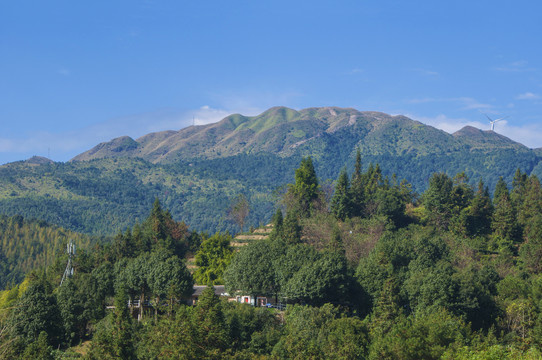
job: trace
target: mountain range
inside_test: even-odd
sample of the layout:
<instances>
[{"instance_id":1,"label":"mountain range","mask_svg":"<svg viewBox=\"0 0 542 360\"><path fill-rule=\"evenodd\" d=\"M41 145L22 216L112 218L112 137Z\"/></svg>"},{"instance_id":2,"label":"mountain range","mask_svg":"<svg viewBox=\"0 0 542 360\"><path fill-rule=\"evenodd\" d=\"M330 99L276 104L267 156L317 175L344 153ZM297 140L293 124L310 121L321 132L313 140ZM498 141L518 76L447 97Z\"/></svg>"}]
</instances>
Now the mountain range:
<instances>
[{"instance_id":1,"label":"mountain range","mask_svg":"<svg viewBox=\"0 0 542 360\"><path fill-rule=\"evenodd\" d=\"M473 183L482 178L492 191L500 175L510 183L517 168L529 174L542 175L542 149L530 149L490 130L484 131L469 126L450 134L405 117L338 107L309 108L298 111L284 107L274 107L256 116L231 115L216 123L189 127L176 131L155 132L135 139L125 136L100 144L65 163L56 163L44 158L35 158L0 166L0 213L8 215L18 214L45 220L78 231L103 235L124 229L145 216L154 198L158 197L177 219L182 219L195 229L212 231L221 230L238 231L227 215L228 205L241 192L250 200L251 210L248 223L258 225L268 221L274 206L273 192L280 186L293 181L294 170L303 156L312 156L320 180L335 179L341 168L352 169L356 150L360 149L364 165L379 163L385 175L397 174L398 178L408 180L417 192L423 192L432 173L445 172L451 175L464 171Z\"/></svg>"}]
</instances>

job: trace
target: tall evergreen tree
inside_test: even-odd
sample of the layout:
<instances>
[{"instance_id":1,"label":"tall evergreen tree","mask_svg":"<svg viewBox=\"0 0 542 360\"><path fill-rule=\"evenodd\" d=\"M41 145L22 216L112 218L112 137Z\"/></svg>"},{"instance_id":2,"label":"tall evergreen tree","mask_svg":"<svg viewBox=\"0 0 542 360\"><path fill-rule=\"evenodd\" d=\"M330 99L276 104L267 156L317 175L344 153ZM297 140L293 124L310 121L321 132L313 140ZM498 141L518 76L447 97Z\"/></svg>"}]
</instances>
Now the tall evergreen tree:
<instances>
[{"instance_id":1,"label":"tall evergreen tree","mask_svg":"<svg viewBox=\"0 0 542 360\"><path fill-rule=\"evenodd\" d=\"M430 179L428 188L423 196L425 208L427 212L427 216L429 221L439 228L443 229L447 229L449 224L453 208L453 204L451 194L453 187L452 179L445 173L434 173Z\"/></svg>"},{"instance_id":2,"label":"tall evergreen tree","mask_svg":"<svg viewBox=\"0 0 542 360\"><path fill-rule=\"evenodd\" d=\"M365 176L362 172L361 153L358 147L356 155L356 159L354 171L352 175L350 191L351 207L351 215L355 217L363 215L365 208Z\"/></svg>"},{"instance_id":3,"label":"tall evergreen tree","mask_svg":"<svg viewBox=\"0 0 542 360\"><path fill-rule=\"evenodd\" d=\"M288 198L287 203L288 210L294 210L302 217L308 217L313 209L314 203L319 196L320 192L318 180L316 175L311 157L307 157L302 159L301 163L299 168L295 170L295 184L289 184L287 196Z\"/></svg>"},{"instance_id":4,"label":"tall evergreen tree","mask_svg":"<svg viewBox=\"0 0 542 360\"><path fill-rule=\"evenodd\" d=\"M112 350L118 359L133 359L135 356L135 350L133 340L135 334L134 330L132 317L130 315L129 310L127 305L128 299L123 289L120 289L116 295L114 305L115 305L113 326L112 329Z\"/></svg>"},{"instance_id":5,"label":"tall evergreen tree","mask_svg":"<svg viewBox=\"0 0 542 360\"><path fill-rule=\"evenodd\" d=\"M516 211L512 202L509 191L501 177L496 187L494 195L494 210L492 218L491 227L493 232L492 236L498 247L503 248L510 248L513 242L517 239L518 233L518 226L516 216Z\"/></svg>"},{"instance_id":6,"label":"tall evergreen tree","mask_svg":"<svg viewBox=\"0 0 542 360\"><path fill-rule=\"evenodd\" d=\"M486 235L490 233L491 227L491 220L493 212L493 205L490 198L488 188L484 186L482 179L479 182L477 191L474 198L471 203L468 213L467 229L470 236Z\"/></svg>"},{"instance_id":7,"label":"tall evergreen tree","mask_svg":"<svg viewBox=\"0 0 542 360\"><path fill-rule=\"evenodd\" d=\"M348 177L346 170L346 168L343 168L340 174L335 187L335 191L333 196L331 200L331 210L337 219L343 221L347 218L351 216L351 210L350 187Z\"/></svg>"},{"instance_id":8,"label":"tall evergreen tree","mask_svg":"<svg viewBox=\"0 0 542 360\"><path fill-rule=\"evenodd\" d=\"M282 240L289 244L298 244L301 240L301 226L298 219L297 215L292 211L288 211L286 215L282 229Z\"/></svg>"},{"instance_id":9,"label":"tall evergreen tree","mask_svg":"<svg viewBox=\"0 0 542 360\"><path fill-rule=\"evenodd\" d=\"M495 205L499 202L501 197L505 195L506 194L510 199L510 193L508 189L508 187L502 176L500 176L497 183L495 187L493 198L493 204Z\"/></svg>"},{"instance_id":10,"label":"tall evergreen tree","mask_svg":"<svg viewBox=\"0 0 542 360\"><path fill-rule=\"evenodd\" d=\"M542 188L539 179L535 175L531 175L526 181L524 195L521 205L518 209L518 221L524 230L524 235L530 234L535 223L531 220L537 215L542 214Z\"/></svg>"},{"instance_id":11,"label":"tall evergreen tree","mask_svg":"<svg viewBox=\"0 0 542 360\"><path fill-rule=\"evenodd\" d=\"M519 210L520 206L523 201L525 196L526 188L528 177L526 173L524 173L518 168L515 173L512 184L511 199L513 201L515 208Z\"/></svg>"},{"instance_id":12,"label":"tall evergreen tree","mask_svg":"<svg viewBox=\"0 0 542 360\"><path fill-rule=\"evenodd\" d=\"M277 209L277 210L273 216L271 222L273 226L272 230L269 236L270 240L278 239L282 239L283 235L283 231L284 221L282 211L281 209Z\"/></svg>"}]
</instances>

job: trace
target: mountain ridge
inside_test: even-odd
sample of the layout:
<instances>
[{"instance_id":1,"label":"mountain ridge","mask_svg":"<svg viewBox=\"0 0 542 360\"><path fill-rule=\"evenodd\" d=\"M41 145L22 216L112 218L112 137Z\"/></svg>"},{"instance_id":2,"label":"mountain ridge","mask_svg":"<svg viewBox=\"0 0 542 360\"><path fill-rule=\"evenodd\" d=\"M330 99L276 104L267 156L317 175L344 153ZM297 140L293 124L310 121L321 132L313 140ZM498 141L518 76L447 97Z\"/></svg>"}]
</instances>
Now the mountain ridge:
<instances>
[{"instance_id":1,"label":"mountain ridge","mask_svg":"<svg viewBox=\"0 0 542 360\"><path fill-rule=\"evenodd\" d=\"M380 155L384 153L401 154L412 152L420 153L424 143L428 144L428 138L434 139L431 150L422 152L442 153L469 148L484 148L490 143L501 148L512 148L518 151L524 151L528 148L501 135L467 126L453 134L449 134L443 131L401 115L392 116L381 112L369 111L360 111L350 108L328 107L302 109L298 111L285 107L273 107L256 116L246 116L239 114L232 114L215 123L205 125L191 126L175 131L171 130L147 134L135 140L126 136L119 137L107 142L101 143L93 148L74 157L71 161L82 161L103 158L126 157L139 157L154 163L170 163L180 159L199 158L212 159L244 153L273 153L282 156L289 156L326 134L332 135L342 130L350 130L357 138L357 146L374 155ZM387 144L381 140L392 137L398 139L398 144Z\"/></svg>"},{"instance_id":2,"label":"mountain ridge","mask_svg":"<svg viewBox=\"0 0 542 360\"><path fill-rule=\"evenodd\" d=\"M275 206L273 194L277 189L294 180L293 175L302 158L311 155L318 177L325 183L336 179L341 169L353 170L356 151L360 148L364 169L378 162L385 176L397 175L398 179L406 179L415 191L424 192L432 173L445 172L451 176L464 171L472 184L482 178L491 191L501 175L510 185L516 169L542 177L542 149L531 149L493 132L467 127L451 134L400 115L394 116L379 112L333 107L309 108L297 111L283 107L274 107L256 116L230 115L216 123L148 134L136 139L124 136L100 144L65 163L52 163L42 158L0 166L0 214L37 218L80 232L107 235L124 229L143 217L155 199L159 198L177 220L183 220L196 229L212 232L228 230L234 232L238 230L227 216L228 208L237 195L244 194L250 203L251 211L247 223L256 226L269 220Z\"/></svg>"}]
</instances>

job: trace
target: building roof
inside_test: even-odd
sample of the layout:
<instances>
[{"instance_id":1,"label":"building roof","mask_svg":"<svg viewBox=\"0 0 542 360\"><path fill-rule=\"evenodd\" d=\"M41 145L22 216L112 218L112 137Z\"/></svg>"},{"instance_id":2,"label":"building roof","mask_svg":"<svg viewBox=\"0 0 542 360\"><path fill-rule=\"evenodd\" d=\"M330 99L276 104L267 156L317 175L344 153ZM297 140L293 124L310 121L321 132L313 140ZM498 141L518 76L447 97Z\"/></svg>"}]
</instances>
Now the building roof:
<instances>
[{"instance_id":1,"label":"building roof","mask_svg":"<svg viewBox=\"0 0 542 360\"><path fill-rule=\"evenodd\" d=\"M220 296L228 296L228 295L225 290L225 286L223 285L215 285L214 288L215 292L214 290L215 295ZM194 298L194 296L198 297L202 294L203 290L207 288L207 286L205 285L194 285L193 290L194 288L194 291L192 295Z\"/></svg>"}]
</instances>

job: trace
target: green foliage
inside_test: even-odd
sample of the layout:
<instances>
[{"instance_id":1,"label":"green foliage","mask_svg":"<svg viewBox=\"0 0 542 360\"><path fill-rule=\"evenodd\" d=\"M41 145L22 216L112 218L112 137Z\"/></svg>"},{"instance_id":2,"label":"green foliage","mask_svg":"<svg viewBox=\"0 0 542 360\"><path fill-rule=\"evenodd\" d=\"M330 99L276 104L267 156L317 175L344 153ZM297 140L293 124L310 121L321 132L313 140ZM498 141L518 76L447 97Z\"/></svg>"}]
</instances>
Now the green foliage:
<instances>
[{"instance_id":1,"label":"green foliage","mask_svg":"<svg viewBox=\"0 0 542 360\"><path fill-rule=\"evenodd\" d=\"M290 301L319 305L328 302L342 302L347 300L349 287L349 279L346 266L346 260L342 254L332 252L323 254L316 261L308 263L303 266L295 273L281 290L282 295Z\"/></svg>"},{"instance_id":2,"label":"green foliage","mask_svg":"<svg viewBox=\"0 0 542 360\"><path fill-rule=\"evenodd\" d=\"M438 310L417 316L401 317L397 323L392 326L390 330L372 337L369 359L438 359L443 355L445 351L465 345L470 337L470 329L462 320L450 314L444 310Z\"/></svg>"},{"instance_id":3,"label":"green foliage","mask_svg":"<svg viewBox=\"0 0 542 360\"><path fill-rule=\"evenodd\" d=\"M50 225L42 221L32 220L26 220L21 216L8 217L0 215L0 289L19 283L24 279L25 274L36 268L51 266L55 259L65 253L66 245L69 239L73 239L79 249L88 249L99 240L98 239L63 229L57 226Z\"/></svg>"},{"instance_id":4,"label":"green foliage","mask_svg":"<svg viewBox=\"0 0 542 360\"><path fill-rule=\"evenodd\" d=\"M128 299L125 292L121 289L115 296L114 311L98 323L97 327L88 356L91 360L98 359L133 359L135 354L134 338L135 332L134 325L127 305Z\"/></svg>"},{"instance_id":5,"label":"green foliage","mask_svg":"<svg viewBox=\"0 0 542 360\"><path fill-rule=\"evenodd\" d=\"M350 217L352 210L350 195L350 186L347 173L345 167L341 172L337 181L334 194L331 200L331 210L334 215L340 220L344 221L348 217Z\"/></svg>"},{"instance_id":6,"label":"green foliage","mask_svg":"<svg viewBox=\"0 0 542 360\"><path fill-rule=\"evenodd\" d=\"M241 194L236 197L231 206L229 210L229 215L232 220L239 226L241 233L244 229L245 220L249 213L250 208L249 207L249 203L247 199L244 194Z\"/></svg>"},{"instance_id":7,"label":"green foliage","mask_svg":"<svg viewBox=\"0 0 542 360\"><path fill-rule=\"evenodd\" d=\"M234 255L234 251L231 245L231 236L228 234L223 234L217 233L204 241L203 241L195 257L195 264L199 267L194 274L195 282L202 285L212 285L223 284L223 274L225 270L230 263Z\"/></svg>"},{"instance_id":8,"label":"green foliage","mask_svg":"<svg viewBox=\"0 0 542 360\"><path fill-rule=\"evenodd\" d=\"M350 318L342 317L338 309L328 303L319 308L315 307L297 305L290 307L286 313L284 335L274 349L273 354L277 357L287 359L301 358L324 359L363 359L367 357L368 341L368 332L366 326L357 318Z\"/></svg>"},{"instance_id":9,"label":"green foliage","mask_svg":"<svg viewBox=\"0 0 542 360\"><path fill-rule=\"evenodd\" d=\"M48 336L47 341L52 345L57 345L61 342L63 333L62 328L62 320L55 296L51 292L51 286L43 275L30 282L28 288L17 301L15 304L16 311L11 312L8 322L13 330L15 336L19 336L26 345L39 340L38 339L41 333L46 332Z\"/></svg>"},{"instance_id":10,"label":"green foliage","mask_svg":"<svg viewBox=\"0 0 542 360\"><path fill-rule=\"evenodd\" d=\"M286 215L282 228L277 231L276 237L281 239L288 244L298 244L301 240L301 231L302 229L298 219L298 215L293 210L289 210Z\"/></svg>"},{"instance_id":11,"label":"green foliage","mask_svg":"<svg viewBox=\"0 0 542 360\"><path fill-rule=\"evenodd\" d=\"M443 173L439 173L437 174L433 174L429 182L429 187L423 196L424 206L428 213L428 219L440 229L447 229L449 224L453 206L453 202L451 197L453 186L452 178Z\"/></svg>"},{"instance_id":12,"label":"green foliage","mask_svg":"<svg viewBox=\"0 0 542 360\"><path fill-rule=\"evenodd\" d=\"M542 191L538 179L518 171L510 194L503 179L498 182L492 205L488 189L481 180L475 192L465 172L452 178L443 173L433 175L420 207L409 185L385 174L378 163L363 172L359 152L350 185L346 169L342 169L331 205L319 185L311 158L304 158L285 197L288 210L284 219L279 209L272 222L274 227L269 239L252 242L234 254L229 244L231 237L218 233L212 236L189 231L186 223L177 221L155 196L148 218L117 235L111 244L98 244L79 252L74 262L75 275L55 290L66 261L59 257L45 272L28 275L28 291L23 284L0 293L0 355L36 357L51 355L51 346L59 347L54 356L65 356L64 348L91 339L90 359L125 358L215 359L220 358L382 358L427 359L501 356L505 358L536 357L542 342L542 281L540 276L542 253ZM270 297L288 304L286 315L275 310L222 301L209 286L193 308L179 303L190 298L194 282L182 258L196 253L196 280L210 284L219 282L222 271L227 293ZM129 312L137 310L127 306L128 299L142 301L141 321L135 322ZM8 219L13 234L25 227L22 218ZM7 256L0 257L0 269L9 271ZM352 205L349 211L342 211L345 201ZM113 311L106 309L115 296ZM255 193L243 192L253 201ZM295 128L295 136L304 136Z\"/></svg>"},{"instance_id":13,"label":"green foliage","mask_svg":"<svg viewBox=\"0 0 542 360\"><path fill-rule=\"evenodd\" d=\"M283 254L284 250L281 243L267 240L255 242L241 248L239 252L234 256L230 264L224 274L224 280L226 288L229 294L234 294L239 291L252 295L260 294L265 295L276 295L279 289L273 268L273 262Z\"/></svg>"},{"instance_id":14,"label":"green foliage","mask_svg":"<svg viewBox=\"0 0 542 360\"><path fill-rule=\"evenodd\" d=\"M22 356L23 359L48 360L53 360L54 358L52 354L53 350L52 346L49 345L46 332L42 331L39 335L37 341L30 344L26 348Z\"/></svg>"},{"instance_id":15,"label":"green foliage","mask_svg":"<svg viewBox=\"0 0 542 360\"><path fill-rule=\"evenodd\" d=\"M365 201L366 197L365 192L365 176L362 172L361 152L358 147L356 154L356 158L354 167L354 171L352 175L350 191L351 211L352 209L351 215L355 217L356 216L362 216L365 211Z\"/></svg>"},{"instance_id":16,"label":"green foliage","mask_svg":"<svg viewBox=\"0 0 542 360\"><path fill-rule=\"evenodd\" d=\"M287 203L288 212L294 211L301 217L308 217L314 208L314 202L319 196L319 184L311 157L302 158L299 168L295 169L295 183L288 186L288 193L290 198Z\"/></svg>"}]
</instances>

